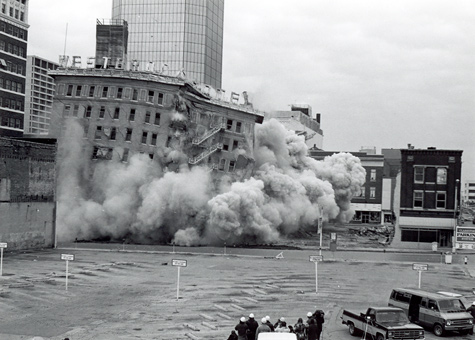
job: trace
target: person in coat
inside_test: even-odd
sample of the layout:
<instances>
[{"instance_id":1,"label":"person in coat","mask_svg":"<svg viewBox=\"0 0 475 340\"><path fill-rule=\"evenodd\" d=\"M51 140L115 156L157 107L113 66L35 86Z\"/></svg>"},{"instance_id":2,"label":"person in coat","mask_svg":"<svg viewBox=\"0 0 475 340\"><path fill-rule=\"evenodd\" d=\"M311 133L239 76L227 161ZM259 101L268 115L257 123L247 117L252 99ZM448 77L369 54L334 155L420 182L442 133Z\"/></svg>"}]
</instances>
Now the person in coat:
<instances>
[{"instance_id":1,"label":"person in coat","mask_svg":"<svg viewBox=\"0 0 475 340\"><path fill-rule=\"evenodd\" d=\"M315 319L311 318L310 321L307 331L307 340L318 340L318 328Z\"/></svg>"},{"instance_id":2,"label":"person in coat","mask_svg":"<svg viewBox=\"0 0 475 340\"><path fill-rule=\"evenodd\" d=\"M247 334L248 326L247 326L245 317L241 317L239 324L238 323L235 327L236 332L237 330L238 340L247 340Z\"/></svg>"},{"instance_id":3,"label":"person in coat","mask_svg":"<svg viewBox=\"0 0 475 340\"><path fill-rule=\"evenodd\" d=\"M227 340L238 340L238 336L234 330L232 330L230 335L229 336Z\"/></svg>"},{"instance_id":4,"label":"person in coat","mask_svg":"<svg viewBox=\"0 0 475 340\"><path fill-rule=\"evenodd\" d=\"M475 300L469 308L467 308L467 312L469 312L475 320ZM469 334L473 334L473 327L472 329L469 333Z\"/></svg>"},{"instance_id":5,"label":"person in coat","mask_svg":"<svg viewBox=\"0 0 475 340\"><path fill-rule=\"evenodd\" d=\"M252 312L249 316L249 318L246 322L246 323L248 327L247 336L248 340L255 340L256 329L257 329L259 325L257 321L255 320L254 315Z\"/></svg>"},{"instance_id":6,"label":"person in coat","mask_svg":"<svg viewBox=\"0 0 475 340\"><path fill-rule=\"evenodd\" d=\"M299 318L297 322L294 326L294 328L293 326L294 332L297 336L297 340L305 340L305 331L306 327L304 323L302 318Z\"/></svg>"},{"instance_id":7,"label":"person in coat","mask_svg":"<svg viewBox=\"0 0 475 340\"><path fill-rule=\"evenodd\" d=\"M255 340L257 340L260 333L267 332L271 332L271 330L267 323L267 319L265 317L261 319L261 324L256 330Z\"/></svg>"},{"instance_id":8,"label":"person in coat","mask_svg":"<svg viewBox=\"0 0 475 340\"><path fill-rule=\"evenodd\" d=\"M271 332L274 332L275 331L275 327L274 326L271 322L270 320L270 316L266 316L265 319L266 317L266 322L269 327L271 330Z\"/></svg>"}]
</instances>

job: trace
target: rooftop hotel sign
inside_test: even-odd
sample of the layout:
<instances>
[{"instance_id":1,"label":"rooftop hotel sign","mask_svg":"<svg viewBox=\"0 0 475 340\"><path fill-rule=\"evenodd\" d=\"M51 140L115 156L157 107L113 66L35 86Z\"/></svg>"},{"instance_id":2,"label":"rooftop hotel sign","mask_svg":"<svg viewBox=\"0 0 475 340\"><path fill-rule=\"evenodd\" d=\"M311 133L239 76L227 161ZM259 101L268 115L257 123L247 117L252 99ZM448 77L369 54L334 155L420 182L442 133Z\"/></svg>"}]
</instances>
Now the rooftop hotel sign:
<instances>
[{"instance_id":1,"label":"rooftop hotel sign","mask_svg":"<svg viewBox=\"0 0 475 340\"><path fill-rule=\"evenodd\" d=\"M456 228L456 232L455 247L458 249L475 249L475 227L463 227L457 226Z\"/></svg>"}]
</instances>

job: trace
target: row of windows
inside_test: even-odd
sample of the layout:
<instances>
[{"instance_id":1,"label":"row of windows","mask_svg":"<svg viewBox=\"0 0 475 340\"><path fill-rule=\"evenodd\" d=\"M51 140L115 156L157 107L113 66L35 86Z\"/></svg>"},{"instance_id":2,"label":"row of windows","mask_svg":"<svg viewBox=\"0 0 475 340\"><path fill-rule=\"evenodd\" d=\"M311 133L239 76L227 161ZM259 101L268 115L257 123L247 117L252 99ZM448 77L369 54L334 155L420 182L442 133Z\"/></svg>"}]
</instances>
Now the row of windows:
<instances>
[{"instance_id":1,"label":"row of windows","mask_svg":"<svg viewBox=\"0 0 475 340\"><path fill-rule=\"evenodd\" d=\"M25 48L22 47L15 44L8 43L4 42L6 41L0 40L0 50L7 52L11 54L16 55L21 57L26 58L26 52Z\"/></svg>"},{"instance_id":2,"label":"row of windows","mask_svg":"<svg viewBox=\"0 0 475 340\"><path fill-rule=\"evenodd\" d=\"M163 105L164 95L165 94L157 91L124 87L99 86L89 85L91 86L83 85L76 85L68 84L66 90L66 96L71 97L77 97L86 96L90 98L105 98L128 99L135 101L146 101L147 103ZM61 84L59 88L58 94L63 94L63 84Z\"/></svg>"},{"instance_id":3,"label":"row of windows","mask_svg":"<svg viewBox=\"0 0 475 340\"><path fill-rule=\"evenodd\" d=\"M445 209L446 207L446 202L447 196L445 191L439 191L435 192L433 191L429 191L415 190L413 193L413 208L423 208L432 209L430 208Z\"/></svg>"},{"instance_id":4,"label":"row of windows","mask_svg":"<svg viewBox=\"0 0 475 340\"><path fill-rule=\"evenodd\" d=\"M376 198L376 188L374 187L370 187L370 194L369 198ZM361 192L359 196L357 197L362 197L362 198L366 197L366 189L363 185L363 187L361 187Z\"/></svg>"},{"instance_id":5,"label":"row of windows","mask_svg":"<svg viewBox=\"0 0 475 340\"><path fill-rule=\"evenodd\" d=\"M0 31L4 32L10 35L21 39L26 41L27 39L27 31L2 21L1 23L0 21Z\"/></svg>"},{"instance_id":6,"label":"row of windows","mask_svg":"<svg viewBox=\"0 0 475 340\"><path fill-rule=\"evenodd\" d=\"M23 93L23 87L22 83L16 82L8 79L4 80L3 78L0 78L0 88L4 88L4 89L16 92Z\"/></svg>"},{"instance_id":7,"label":"row of windows","mask_svg":"<svg viewBox=\"0 0 475 340\"><path fill-rule=\"evenodd\" d=\"M92 106L81 106L77 104L73 105L67 104L64 107L63 116L70 116L82 118L91 118L95 110ZM100 106L98 112L97 117L101 119L105 118L106 113L111 118L115 120L120 119L120 115L121 111L120 107L115 107L113 111L110 110L104 106ZM146 111L144 116L143 123L148 124L153 124L159 126L160 122L161 114L158 112L153 113L150 111ZM128 121L136 121L137 116L137 112L135 108L131 108L128 114Z\"/></svg>"},{"instance_id":8,"label":"row of windows","mask_svg":"<svg viewBox=\"0 0 475 340\"><path fill-rule=\"evenodd\" d=\"M23 129L23 123L22 119L7 117L2 117L1 122L1 126L9 127L19 129Z\"/></svg>"},{"instance_id":9,"label":"row of windows","mask_svg":"<svg viewBox=\"0 0 475 340\"><path fill-rule=\"evenodd\" d=\"M52 89L54 88L54 84L43 81L35 80L33 80L33 84L36 85L43 86L41 87Z\"/></svg>"},{"instance_id":10,"label":"row of windows","mask_svg":"<svg viewBox=\"0 0 475 340\"><path fill-rule=\"evenodd\" d=\"M11 5L8 12L10 17L13 17L21 21L25 21L24 12L17 8L13 8ZM7 8L5 3L2 3L1 10L3 14L7 14Z\"/></svg>"},{"instance_id":11,"label":"row of windows","mask_svg":"<svg viewBox=\"0 0 475 340\"><path fill-rule=\"evenodd\" d=\"M7 108L15 110L22 111L24 110L24 102L19 100L15 100L13 99L0 97L0 107Z\"/></svg>"},{"instance_id":12,"label":"row of windows","mask_svg":"<svg viewBox=\"0 0 475 340\"><path fill-rule=\"evenodd\" d=\"M0 59L0 68L5 69L6 71L22 75L26 75L24 73L24 66L20 64L13 63L10 61L5 61L4 59Z\"/></svg>"},{"instance_id":13,"label":"row of windows","mask_svg":"<svg viewBox=\"0 0 475 340\"><path fill-rule=\"evenodd\" d=\"M447 167L434 167L414 166L414 183L428 183L447 184Z\"/></svg>"}]
</instances>

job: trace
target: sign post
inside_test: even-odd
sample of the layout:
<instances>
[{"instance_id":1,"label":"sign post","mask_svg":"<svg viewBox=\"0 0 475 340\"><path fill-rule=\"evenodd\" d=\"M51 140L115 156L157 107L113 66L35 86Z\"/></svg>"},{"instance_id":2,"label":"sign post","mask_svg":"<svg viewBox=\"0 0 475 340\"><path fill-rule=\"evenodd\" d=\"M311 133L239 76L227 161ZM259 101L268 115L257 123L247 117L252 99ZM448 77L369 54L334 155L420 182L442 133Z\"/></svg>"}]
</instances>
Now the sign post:
<instances>
[{"instance_id":1,"label":"sign post","mask_svg":"<svg viewBox=\"0 0 475 340\"><path fill-rule=\"evenodd\" d=\"M66 291L68 290L68 265L69 261L73 261L74 259L74 255L68 254L61 254L61 259L66 261L66 275L65 279Z\"/></svg>"},{"instance_id":2,"label":"sign post","mask_svg":"<svg viewBox=\"0 0 475 340\"><path fill-rule=\"evenodd\" d=\"M3 249L6 248L7 248L7 243L0 243L0 276L3 276Z\"/></svg>"},{"instance_id":3,"label":"sign post","mask_svg":"<svg viewBox=\"0 0 475 340\"><path fill-rule=\"evenodd\" d=\"M309 261L315 263L315 291L318 295L318 262L324 261L323 260L323 256L321 255L312 255L310 256L309 257Z\"/></svg>"},{"instance_id":4,"label":"sign post","mask_svg":"<svg viewBox=\"0 0 475 340\"><path fill-rule=\"evenodd\" d=\"M421 279L422 271L428 271L428 264L424 264L414 263L413 266L413 270L417 270L419 274L418 288L420 289L421 287Z\"/></svg>"},{"instance_id":5,"label":"sign post","mask_svg":"<svg viewBox=\"0 0 475 340\"><path fill-rule=\"evenodd\" d=\"M185 260L181 260L173 259L172 261L172 265L175 266L177 266L178 270L177 287L177 294L176 298L178 301L179 297L179 291L180 273L180 268L182 267L186 267L187 265L187 261Z\"/></svg>"}]
</instances>

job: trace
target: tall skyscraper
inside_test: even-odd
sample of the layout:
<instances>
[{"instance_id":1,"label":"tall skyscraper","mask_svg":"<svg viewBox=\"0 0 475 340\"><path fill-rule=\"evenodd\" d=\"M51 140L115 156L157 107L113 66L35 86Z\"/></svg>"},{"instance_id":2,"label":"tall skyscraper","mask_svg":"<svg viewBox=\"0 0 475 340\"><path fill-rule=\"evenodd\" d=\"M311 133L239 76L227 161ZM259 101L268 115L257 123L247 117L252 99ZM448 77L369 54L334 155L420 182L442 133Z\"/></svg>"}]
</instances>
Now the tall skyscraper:
<instances>
[{"instance_id":1,"label":"tall skyscraper","mask_svg":"<svg viewBox=\"0 0 475 340\"><path fill-rule=\"evenodd\" d=\"M54 70L59 66L58 64L39 57L31 55L27 57L27 63L26 67L27 73L25 89L26 89L25 102L24 132L34 134L48 134L52 106L55 86L54 79L48 75L48 70Z\"/></svg>"},{"instance_id":2,"label":"tall skyscraper","mask_svg":"<svg viewBox=\"0 0 475 340\"><path fill-rule=\"evenodd\" d=\"M23 135L24 121L25 89L25 84L27 49L27 32L29 25L27 24L28 10L28 0L11 0L9 1L1 0L0 5L0 110L0 136L8 136L17 137Z\"/></svg>"},{"instance_id":3,"label":"tall skyscraper","mask_svg":"<svg viewBox=\"0 0 475 340\"><path fill-rule=\"evenodd\" d=\"M212 86L217 89L221 88L222 68L224 0L113 0L112 19L117 20L121 19L127 21L129 30L128 49L128 62L134 64L138 70L152 70L170 75L176 75L184 71L186 77Z\"/></svg>"}]
</instances>

